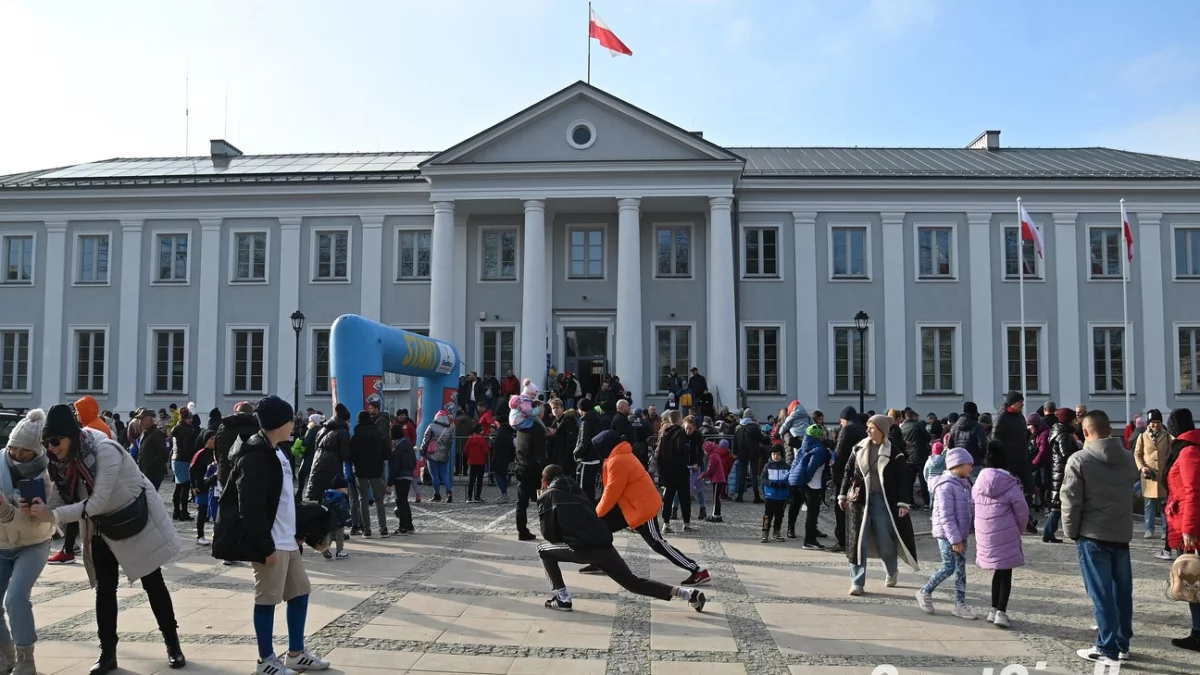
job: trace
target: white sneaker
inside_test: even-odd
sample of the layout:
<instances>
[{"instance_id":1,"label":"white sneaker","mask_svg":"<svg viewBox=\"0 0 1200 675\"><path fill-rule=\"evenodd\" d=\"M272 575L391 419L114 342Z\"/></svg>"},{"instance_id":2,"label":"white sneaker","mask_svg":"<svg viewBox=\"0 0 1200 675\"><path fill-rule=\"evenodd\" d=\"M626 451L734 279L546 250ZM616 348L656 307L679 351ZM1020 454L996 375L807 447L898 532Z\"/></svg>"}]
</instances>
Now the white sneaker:
<instances>
[{"instance_id":1,"label":"white sneaker","mask_svg":"<svg viewBox=\"0 0 1200 675\"><path fill-rule=\"evenodd\" d=\"M967 604L956 604L951 613L957 617L968 620L977 620L977 616Z\"/></svg>"},{"instance_id":2,"label":"white sneaker","mask_svg":"<svg viewBox=\"0 0 1200 675\"><path fill-rule=\"evenodd\" d=\"M669 523L665 523L662 529L663 534L664 533L674 533L674 531L672 527Z\"/></svg>"},{"instance_id":3,"label":"white sneaker","mask_svg":"<svg viewBox=\"0 0 1200 675\"><path fill-rule=\"evenodd\" d=\"M1156 537L1155 533L1150 531L1145 531L1143 537L1145 539L1152 539Z\"/></svg>"},{"instance_id":4,"label":"white sneaker","mask_svg":"<svg viewBox=\"0 0 1200 675\"><path fill-rule=\"evenodd\" d=\"M205 547L210 546L211 544L210 540L204 537L199 537L196 539L196 543L198 546Z\"/></svg>"},{"instance_id":5,"label":"white sneaker","mask_svg":"<svg viewBox=\"0 0 1200 675\"><path fill-rule=\"evenodd\" d=\"M915 595L919 608L924 612L931 615L935 613L935 611L931 595L924 593L922 589L918 589Z\"/></svg>"},{"instance_id":6,"label":"white sneaker","mask_svg":"<svg viewBox=\"0 0 1200 675\"><path fill-rule=\"evenodd\" d=\"M988 613L986 617L986 621L990 623L994 622L996 617L997 611L995 608L991 608Z\"/></svg>"},{"instance_id":7,"label":"white sneaker","mask_svg":"<svg viewBox=\"0 0 1200 675\"><path fill-rule=\"evenodd\" d=\"M1118 656L1118 661L1126 661L1130 660L1131 656L1129 650L1124 652L1120 652Z\"/></svg>"},{"instance_id":8,"label":"white sneaker","mask_svg":"<svg viewBox=\"0 0 1200 675\"><path fill-rule=\"evenodd\" d=\"M996 626L1002 628L1008 628L1010 625L1007 613L1003 611L996 611L993 623Z\"/></svg>"},{"instance_id":9,"label":"white sneaker","mask_svg":"<svg viewBox=\"0 0 1200 675\"><path fill-rule=\"evenodd\" d=\"M890 574L886 576L885 586L891 588L898 586L898 574Z\"/></svg>"},{"instance_id":10,"label":"white sneaker","mask_svg":"<svg viewBox=\"0 0 1200 675\"><path fill-rule=\"evenodd\" d=\"M862 596L864 593L864 587L859 585L852 585L849 590L849 596Z\"/></svg>"},{"instance_id":11,"label":"white sneaker","mask_svg":"<svg viewBox=\"0 0 1200 675\"><path fill-rule=\"evenodd\" d=\"M294 656L289 653L286 657L285 662L286 667L298 672L317 670L325 670L329 668L330 664L327 660L320 659L306 650Z\"/></svg>"},{"instance_id":12,"label":"white sneaker","mask_svg":"<svg viewBox=\"0 0 1200 675\"><path fill-rule=\"evenodd\" d=\"M1155 559L1170 561L1174 560L1174 556L1173 551L1167 550L1160 550L1154 554Z\"/></svg>"},{"instance_id":13,"label":"white sneaker","mask_svg":"<svg viewBox=\"0 0 1200 675\"><path fill-rule=\"evenodd\" d=\"M298 675L297 671L287 667L275 654L257 663L256 675Z\"/></svg>"},{"instance_id":14,"label":"white sneaker","mask_svg":"<svg viewBox=\"0 0 1200 675\"><path fill-rule=\"evenodd\" d=\"M1094 662L1107 664L1120 662L1117 660L1111 659L1100 652L1094 647L1085 648L1077 650L1076 653L1080 658Z\"/></svg>"}]
</instances>

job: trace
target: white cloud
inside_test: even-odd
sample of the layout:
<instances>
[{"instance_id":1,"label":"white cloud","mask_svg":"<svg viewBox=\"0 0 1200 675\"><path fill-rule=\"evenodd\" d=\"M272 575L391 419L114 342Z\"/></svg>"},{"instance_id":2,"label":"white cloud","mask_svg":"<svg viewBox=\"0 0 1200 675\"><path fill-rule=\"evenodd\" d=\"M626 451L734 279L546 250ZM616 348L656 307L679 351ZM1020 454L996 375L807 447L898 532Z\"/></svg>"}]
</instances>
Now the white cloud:
<instances>
[{"instance_id":1,"label":"white cloud","mask_svg":"<svg viewBox=\"0 0 1200 675\"><path fill-rule=\"evenodd\" d=\"M1200 103L1194 103L1144 120L1124 129L1117 130L1100 136L1099 144L1120 149L1192 159L1200 160Z\"/></svg>"}]
</instances>

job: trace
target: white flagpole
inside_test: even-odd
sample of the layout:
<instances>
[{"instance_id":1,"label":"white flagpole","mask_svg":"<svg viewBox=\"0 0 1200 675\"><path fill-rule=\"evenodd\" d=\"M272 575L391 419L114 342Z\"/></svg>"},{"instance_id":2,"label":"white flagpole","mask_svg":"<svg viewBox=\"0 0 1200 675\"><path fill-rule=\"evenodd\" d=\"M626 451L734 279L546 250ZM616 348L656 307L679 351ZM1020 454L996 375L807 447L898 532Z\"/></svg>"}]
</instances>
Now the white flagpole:
<instances>
[{"instance_id":1,"label":"white flagpole","mask_svg":"<svg viewBox=\"0 0 1200 675\"><path fill-rule=\"evenodd\" d=\"M1017 197L1018 211L1018 228L1017 235L1019 288L1020 292L1020 321L1019 356L1021 367L1021 395L1025 397L1027 390L1026 343L1024 286L1023 281L1024 277L1023 244L1024 239L1023 232L1024 228L1021 205L1021 198Z\"/></svg>"},{"instance_id":2,"label":"white flagpole","mask_svg":"<svg viewBox=\"0 0 1200 675\"><path fill-rule=\"evenodd\" d=\"M1128 348L1129 340L1128 336L1129 332L1127 289L1129 270L1129 261L1128 250L1129 242L1125 240L1125 228L1128 220L1125 209L1125 201L1122 197L1120 201L1121 229L1121 239L1123 244L1122 259L1122 294L1123 300L1122 367L1123 385L1125 393L1125 421L1127 425L1132 420L1131 413L1131 406L1130 391L1132 384L1129 375L1129 365L1131 357Z\"/></svg>"}]
</instances>

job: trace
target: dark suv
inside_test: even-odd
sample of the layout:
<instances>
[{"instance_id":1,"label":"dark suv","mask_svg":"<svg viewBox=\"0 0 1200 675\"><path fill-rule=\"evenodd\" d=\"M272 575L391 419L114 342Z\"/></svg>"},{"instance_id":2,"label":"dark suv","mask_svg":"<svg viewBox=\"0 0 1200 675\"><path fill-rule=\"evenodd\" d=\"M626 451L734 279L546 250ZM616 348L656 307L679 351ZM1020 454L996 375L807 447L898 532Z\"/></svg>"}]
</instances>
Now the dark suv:
<instances>
[{"instance_id":1,"label":"dark suv","mask_svg":"<svg viewBox=\"0 0 1200 675\"><path fill-rule=\"evenodd\" d=\"M11 432L19 421L27 414L27 409L7 408L0 405L0 448L6 446Z\"/></svg>"}]
</instances>

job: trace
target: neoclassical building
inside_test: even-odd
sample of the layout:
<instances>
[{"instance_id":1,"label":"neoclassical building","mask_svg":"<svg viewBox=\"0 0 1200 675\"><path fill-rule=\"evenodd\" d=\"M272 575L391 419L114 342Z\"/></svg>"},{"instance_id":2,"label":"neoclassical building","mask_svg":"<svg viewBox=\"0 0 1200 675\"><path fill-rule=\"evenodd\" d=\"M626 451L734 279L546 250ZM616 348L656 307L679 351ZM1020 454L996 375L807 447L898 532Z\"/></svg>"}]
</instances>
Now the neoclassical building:
<instances>
[{"instance_id":1,"label":"neoclassical building","mask_svg":"<svg viewBox=\"0 0 1200 675\"><path fill-rule=\"evenodd\" d=\"M994 130L959 148L723 147L585 83L576 83L442 152L248 155L219 140L204 157L119 159L0 177L0 244L6 267L0 286L0 403L10 406L44 405L89 393L113 410L195 400L202 410L271 392L290 394L298 376L302 406L329 407L328 327L339 314L354 313L452 341L472 371L545 378L549 369L575 371L588 387L604 372L617 372L638 401L662 402L666 372L699 367L720 402L733 406L741 397L764 415L793 397L831 414L858 401L860 385L870 408L910 405L921 411L950 412L970 398L991 409L1005 390L1020 386L1024 358L1029 399L1109 408L1121 417L1128 387L1138 408L1170 408L1200 401L1200 162L1100 148L1007 148ZM1120 198L1127 203L1137 243L1128 286L1129 324L1122 323ZM1045 258L1018 239L1016 198L1020 196L1043 232ZM414 383L389 376L386 394L391 407L410 406ZM1020 277L1024 260L1026 349L1020 351ZM869 317L860 333L853 318L860 310ZM305 316L303 329L293 332L292 314Z\"/></svg>"}]
</instances>

